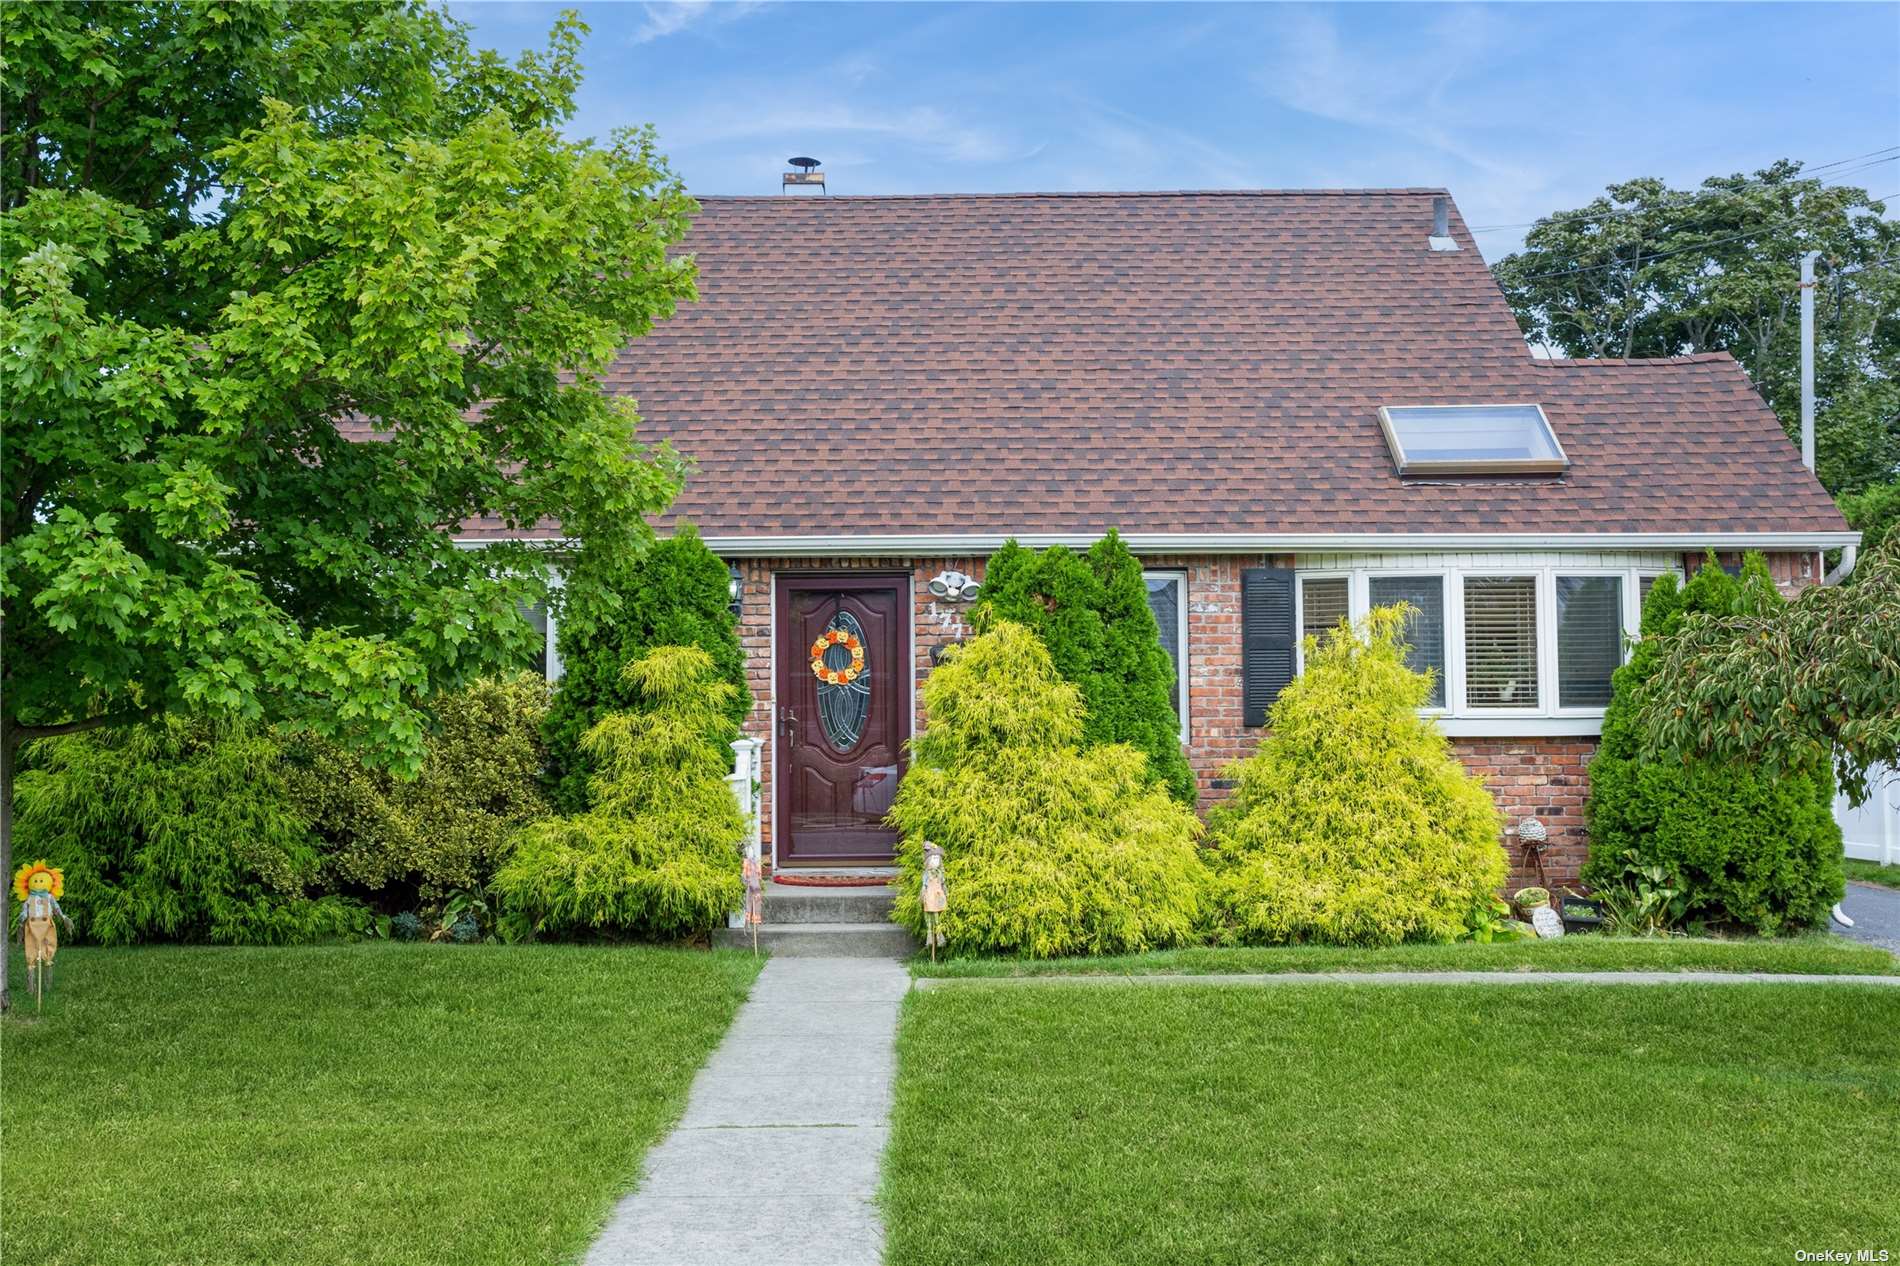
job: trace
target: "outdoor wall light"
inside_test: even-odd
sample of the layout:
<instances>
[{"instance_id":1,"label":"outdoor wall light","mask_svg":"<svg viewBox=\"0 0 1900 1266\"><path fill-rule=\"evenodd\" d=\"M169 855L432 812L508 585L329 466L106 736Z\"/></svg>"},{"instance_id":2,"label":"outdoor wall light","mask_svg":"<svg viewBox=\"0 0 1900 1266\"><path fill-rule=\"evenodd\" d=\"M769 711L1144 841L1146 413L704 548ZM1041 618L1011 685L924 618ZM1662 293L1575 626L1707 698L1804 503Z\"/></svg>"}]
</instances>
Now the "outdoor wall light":
<instances>
[{"instance_id":1,"label":"outdoor wall light","mask_svg":"<svg viewBox=\"0 0 1900 1266\"><path fill-rule=\"evenodd\" d=\"M742 572L737 564L729 564L728 570L729 578L729 610L736 619L741 614L744 585Z\"/></svg>"},{"instance_id":2,"label":"outdoor wall light","mask_svg":"<svg viewBox=\"0 0 1900 1266\"><path fill-rule=\"evenodd\" d=\"M929 581L927 587L933 596L952 602L972 602L979 596L981 586L980 582L959 571L945 570Z\"/></svg>"}]
</instances>

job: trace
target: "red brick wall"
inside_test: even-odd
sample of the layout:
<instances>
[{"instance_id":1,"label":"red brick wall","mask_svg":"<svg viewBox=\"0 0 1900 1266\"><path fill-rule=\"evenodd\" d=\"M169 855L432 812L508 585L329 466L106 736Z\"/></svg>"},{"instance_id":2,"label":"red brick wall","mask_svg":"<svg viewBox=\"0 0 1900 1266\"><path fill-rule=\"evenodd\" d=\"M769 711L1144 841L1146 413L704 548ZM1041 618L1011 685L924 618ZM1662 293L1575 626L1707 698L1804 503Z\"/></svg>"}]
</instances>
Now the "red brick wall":
<instances>
[{"instance_id":1,"label":"red brick wall","mask_svg":"<svg viewBox=\"0 0 1900 1266\"><path fill-rule=\"evenodd\" d=\"M1778 588L1786 596L1791 598L1808 586L1819 582L1824 574L1821 555L1813 551L1765 553L1764 557ZM1703 564L1707 555L1700 553L1684 553L1683 558L1684 576L1692 576ZM1717 553L1718 564L1730 568L1739 568L1744 556L1741 552L1726 551Z\"/></svg>"},{"instance_id":2,"label":"red brick wall","mask_svg":"<svg viewBox=\"0 0 1900 1266\"><path fill-rule=\"evenodd\" d=\"M1149 569L1184 571L1187 576L1190 724L1188 754L1200 787L1199 807L1203 811L1228 792L1220 775L1227 765L1250 754L1263 732L1241 725L1241 645L1240 578L1243 568L1262 565L1292 566L1290 557L1233 556L1154 556L1141 559ZM926 583L942 570L957 570L981 578L985 560L974 558L801 559L742 559L743 594L739 629L755 704L744 731L763 740L764 832L769 851L773 818L772 649L774 574L791 572L908 571L913 579L914 700L919 728L925 719L920 689L931 671L933 650L969 636L967 604L938 601L929 594ZM1590 738L1455 739L1454 748L1469 768L1483 776L1512 828L1524 816L1540 817L1550 831L1545 853L1546 876L1553 885L1573 884L1586 852L1581 811L1587 786L1585 767L1597 741ZM1514 835L1505 841L1513 863L1512 886L1532 881L1535 873L1523 870Z\"/></svg>"},{"instance_id":3,"label":"red brick wall","mask_svg":"<svg viewBox=\"0 0 1900 1266\"><path fill-rule=\"evenodd\" d=\"M1594 737L1453 739L1453 748L1468 769L1482 777L1506 820L1505 846L1511 865L1511 888L1539 882L1534 866L1527 864L1514 831L1524 817L1537 817L1547 828L1547 841L1543 851L1544 877L1553 888L1576 884L1578 873L1588 854L1583 812L1587 789L1587 767L1598 743Z\"/></svg>"}]
</instances>

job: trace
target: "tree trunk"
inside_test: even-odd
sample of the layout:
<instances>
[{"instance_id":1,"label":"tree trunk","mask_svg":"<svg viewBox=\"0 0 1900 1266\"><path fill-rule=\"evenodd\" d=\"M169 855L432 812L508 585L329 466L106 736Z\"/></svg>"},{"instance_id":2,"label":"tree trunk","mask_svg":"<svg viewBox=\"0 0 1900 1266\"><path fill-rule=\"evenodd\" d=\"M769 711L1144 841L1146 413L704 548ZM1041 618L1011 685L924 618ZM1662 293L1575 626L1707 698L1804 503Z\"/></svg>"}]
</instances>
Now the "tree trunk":
<instances>
[{"instance_id":1,"label":"tree trunk","mask_svg":"<svg viewBox=\"0 0 1900 1266\"><path fill-rule=\"evenodd\" d=\"M13 910L11 896L12 871L12 836L14 769L18 744L10 728L0 719L0 879L6 883L9 896L4 905L6 940L0 944L10 951ZM9 972L6 967L9 954L0 954L0 1015L10 1010Z\"/></svg>"}]
</instances>

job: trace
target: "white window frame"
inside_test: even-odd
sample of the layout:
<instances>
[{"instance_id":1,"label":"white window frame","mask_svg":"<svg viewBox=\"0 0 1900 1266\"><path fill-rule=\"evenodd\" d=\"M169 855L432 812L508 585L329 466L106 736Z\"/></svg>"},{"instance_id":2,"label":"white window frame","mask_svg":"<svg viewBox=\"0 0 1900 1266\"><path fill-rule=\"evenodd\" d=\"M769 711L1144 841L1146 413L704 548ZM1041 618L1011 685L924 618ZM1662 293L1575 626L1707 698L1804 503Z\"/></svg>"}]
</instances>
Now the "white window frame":
<instances>
[{"instance_id":1,"label":"white window frame","mask_svg":"<svg viewBox=\"0 0 1900 1266\"><path fill-rule=\"evenodd\" d=\"M1370 583L1373 578L1440 578L1445 588L1445 707L1422 707L1421 714L1437 718L1444 732L1453 737L1592 735L1599 732L1605 708L1559 707L1556 594L1557 576L1610 576L1622 579L1623 660L1626 664L1640 627L1639 579L1668 574L1681 578L1681 570L1650 561L1620 565L1598 561L1596 556L1568 563L1561 555L1533 554L1518 560L1500 556L1344 561L1319 560L1321 565L1295 568L1295 627L1304 633L1304 580L1346 578L1350 614L1356 623L1370 608ZM1534 580L1538 647L1538 694L1535 708L1473 708L1466 703L1464 591L1467 578L1528 577ZM1303 644L1296 651L1297 671L1305 672Z\"/></svg>"},{"instance_id":2,"label":"white window frame","mask_svg":"<svg viewBox=\"0 0 1900 1266\"><path fill-rule=\"evenodd\" d=\"M1191 705L1190 676L1191 650L1188 638L1189 581L1187 571L1182 569L1160 568L1143 570L1144 585L1149 580L1173 580L1178 586L1176 643L1179 650L1175 687L1177 694L1180 742L1186 747L1190 738L1190 709Z\"/></svg>"},{"instance_id":3,"label":"white window frame","mask_svg":"<svg viewBox=\"0 0 1900 1266\"><path fill-rule=\"evenodd\" d=\"M1541 404L1529 401L1488 401L1430 405L1412 404L1380 406L1378 410L1380 423L1396 468L1402 477L1514 474L1531 475L1552 475L1564 473L1570 464L1566 453ZM1465 411L1490 408L1528 409L1534 411L1546 437L1550 440L1556 456L1548 458L1413 458L1406 453L1390 411L1395 408L1411 411Z\"/></svg>"}]
</instances>

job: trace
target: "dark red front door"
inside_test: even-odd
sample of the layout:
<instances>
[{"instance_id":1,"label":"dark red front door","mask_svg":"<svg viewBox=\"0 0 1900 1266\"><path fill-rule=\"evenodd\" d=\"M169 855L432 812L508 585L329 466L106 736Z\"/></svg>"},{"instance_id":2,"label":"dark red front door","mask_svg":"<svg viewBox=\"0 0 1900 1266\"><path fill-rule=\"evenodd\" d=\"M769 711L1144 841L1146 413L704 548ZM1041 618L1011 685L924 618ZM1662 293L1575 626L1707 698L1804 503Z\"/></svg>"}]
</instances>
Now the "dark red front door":
<instances>
[{"instance_id":1,"label":"dark red front door","mask_svg":"<svg viewBox=\"0 0 1900 1266\"><path fill-rule=\"evenodd\" d=\"M902 771L910 717L909 576L837 575L782 575L777 579L778 725L776 858L779 865L887 863L893 858L897 835L883 824Z\"/></svg>"}]
</instances>

